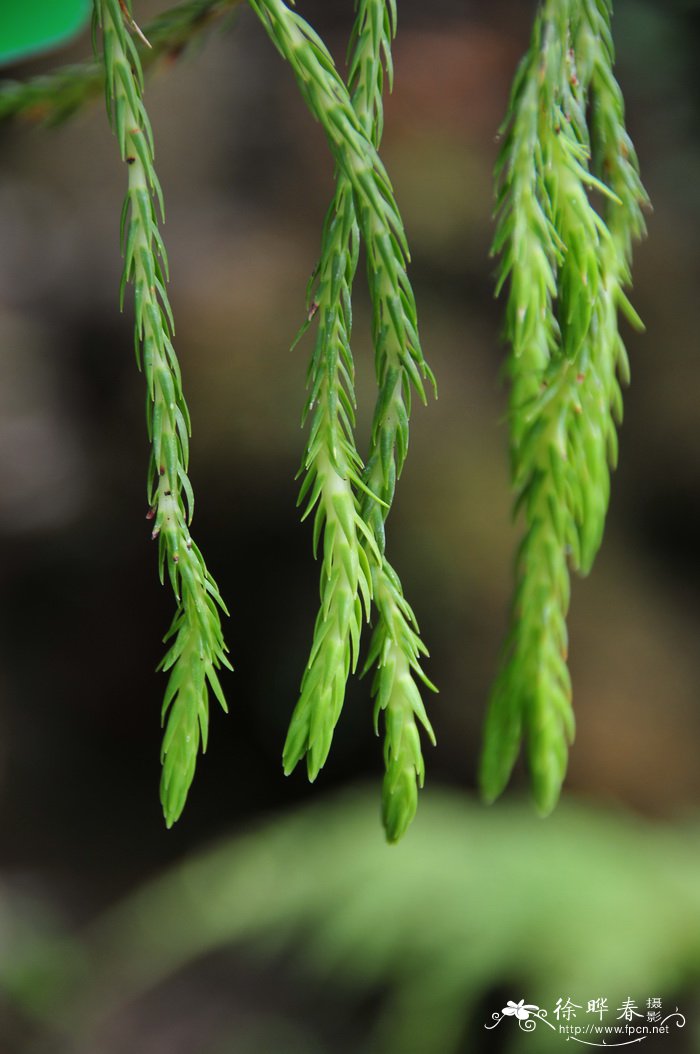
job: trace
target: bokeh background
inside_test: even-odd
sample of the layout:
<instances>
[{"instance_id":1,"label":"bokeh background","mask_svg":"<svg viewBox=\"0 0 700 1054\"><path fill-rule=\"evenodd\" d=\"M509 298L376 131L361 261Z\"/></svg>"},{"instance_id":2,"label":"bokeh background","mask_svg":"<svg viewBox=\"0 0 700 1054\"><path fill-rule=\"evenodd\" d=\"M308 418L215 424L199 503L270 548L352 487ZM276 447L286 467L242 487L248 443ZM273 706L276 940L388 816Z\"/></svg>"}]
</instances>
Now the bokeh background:
<instances>
[{"instance_id":1,"label":"bokeh background","mask_svg":"<svg viewBox=\"0 0 700 1054\"><path fill-rule=\"evenodd\" d=\"M700 708L700 467L698 309L700 278L700 6L680 0L617 0L614 26L629 123L653 205L647 241L636 249L634 299L647 333L625 332L633 369L605 542L590 580L575 582L570 619L571 663L578 728L562 810L545 823L532 817L521 770L505 802L486 810L474 794L480 730L506 619L517 530L510 520L501 305L493 300L491 173L510 80L527 43L535 4L510 0L401 0L394 94L387 100L384 154L408 231L424 349L439 381L439 401L414 408L408 459L389 524L389 548L432 654L427 669L441 693L428 701L439 744L427 750L429 788L404 846L385 847L378 823L382 747L373 734L368 682L352 683L329 761L313 788L300 772L285 780L279 757L316 617L319 570L295 506L308 338L291 352L332 186L332 162L319 128L303 108L291 75L247 8L153 71L146 89L165 200L177 342L193 424L192 469L197 505L193 530L233 614L226 627L236 673L225 678L231 714L213 713L211 740L181 822L166 833L157 796L162 676L154 673L173 602L159 583L146 520L144 386L133 361L130 297L120 316L118 226L125 176L99 99L56 130L26 119L0 126L0 830L0 1052L226 1054L381 1051L417 1053L561 1048L566 1038L519 1032L512 1018L487 1033L482 1025L510 998L552 1008L560 995L584 1006L592 998L647 1000L657 996L686 1015L686 1027L648 1041L668 1051L700 1050ZM360 270L354 336L361 450L374 401L367 300ZM352 16L351 0L305 0L299 4L342 62ZM89 55L89 34L61 53L5 72L18 79ZM166 5L143 1L136 14L142 25Z\"/></svg>"}]
</instances>

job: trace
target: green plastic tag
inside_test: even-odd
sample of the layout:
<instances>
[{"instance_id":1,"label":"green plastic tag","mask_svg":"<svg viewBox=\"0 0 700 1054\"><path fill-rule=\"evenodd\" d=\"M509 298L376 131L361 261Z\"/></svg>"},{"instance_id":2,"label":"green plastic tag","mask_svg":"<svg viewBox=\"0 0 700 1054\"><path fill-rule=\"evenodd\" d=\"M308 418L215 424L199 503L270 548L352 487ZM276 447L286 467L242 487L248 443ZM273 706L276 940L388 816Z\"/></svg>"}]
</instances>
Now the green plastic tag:
<instances>
[{"instance_id":1,"label":"green plastic tag","mask_svg":"<svg viewBox=\"0 0 700 1054\"><path fill-rule=\"evenodd\" d=\"M31 57L41 52L59 47L66 43L80 31L90 19L91 0L0 0L0 66Z\"/></svg>"}]
</instances>

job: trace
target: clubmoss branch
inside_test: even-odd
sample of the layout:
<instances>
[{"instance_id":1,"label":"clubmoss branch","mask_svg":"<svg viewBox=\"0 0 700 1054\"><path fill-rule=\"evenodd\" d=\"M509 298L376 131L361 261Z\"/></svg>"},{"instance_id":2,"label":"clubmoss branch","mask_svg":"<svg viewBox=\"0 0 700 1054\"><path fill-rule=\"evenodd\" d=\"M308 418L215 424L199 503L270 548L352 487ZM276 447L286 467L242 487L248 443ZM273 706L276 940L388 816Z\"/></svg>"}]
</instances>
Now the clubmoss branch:
<instances>
[{"instance_id":1,"label":"clubmoss branch","mask_svg":"<svg viewBox=\"0 0 700 1054\"><path fill-rule=\"evenodd\" d=\"M423 785L425 769L418 728L421 724L433 744L435 740L417 682L434 689L420 666L420 657L427 654L412 609L404 598L400 580L385 555L385 523L408 449L411 384L425 400L423 377L435 383L423 356L419 339L415 298L406 272L392 273L392 256L375 216L366 216L367 268L373 311L373 338L378 389L368 460L364 474L362 513L382 554L381 562L372 564L373 591L377 620L365 669L376 667L373 685L375 731L379 732L379 715L384 713L384 753L385 771L382 800L383 821L389 841L398 841L416 814L418 787ZM382 137L384 68L390 88L393 75L391 44L396 31L396 4L385 0L359 0L349 80L354 108L365 132L377 149Z\"/></svg>"},{"instance_id":2,"label":"clubmoss branch","mask_svg":"<svg viewBox=\"0 0 700 1054\"><path fill-rule=\"evenodd\" d=\"M119 143L121 157L128 167L128 188L122 212L122 247L124 258L121 300L128 282L134 285L136 357L146 377L148 434L152 444L148 492L154 539L158 539L161 583L167 574L179 607L165 640L171 643L160 667L169 673L162 714L166 727L162 749L161 801L168 827L180 817L194 773L199 747L207 749L209 688L226 710L226 704L216 671L222 666L229 668L218 609L225 609L216 586L188 529L195 501L187 473L189 450L189 416L182 389L180 371L172 342L173 320L166 290L167 260L157 221L156 202L162 211L162 194L154 166L153 136L142 98L143 77L136 45L125 29L119 0L95 0L95 12L103 33L108 112Z\"/></svg>"},{"instance_id":3,"label":"clubmoss branch","mask_svg":"<svg viewBox=\"0 0 700 1054\"><path fill-rule=\"evenodd\" d=\"M380 558L367 527L360 518L356 490L360 481L361 463L354 444L354 369L350 346L352 281L357 267L358 237L351 187L341 172L324 227L321 256L309 298L309 316L317 316L318 330L308 377L309 394L305 414L310 420L310 433L301 469L305 474L299 501L309 497L305 517L315 508L314 549L323 538L323 561L321 577L321 604L315 627L311 653L302 681L300 697L292 717L283 755L285 773L289 773L306 753L309 778L313 781L326 760L343 703L348 675L357 665L363 609L368 617L372 580L364 542L374 563Z\"/></svg>"},{"instance_id":4,"label":"clubmoss branch","mask_svg":"<svg viewBox=\"0 0 700 1054\"><path fill-rule=\"evenodd\" d=\"M379 621L370 650L370 666L377 662L375 725L380 711L386 711L384 817L389 839L398 839L415 813L416 781L422 783L424 770L415 718L433 735L412 675L423 676L417 657L425 651L397 576L384 557L384 522L408 445L409 383L413 383L424 399L423 378L433 378L422 356L417 331L415 302L406 271L408 257L403 230L388 179L377 154L383 119L382 94L385 67L391 80L391 37L395 29L396 6L383 0L359 0L350 47L349 96L325 48L308 25L279 0L254 0L253 6L279 50L290 61L307 104L324 127L336 159L336 191L325 225L321 259L310 306L319 326L310 375L311 436L306 452L304 493L311 492L310 507L317 503L315 537L324 536L321 602L311 654L284 750L285 771L290 771L305 753L312 780L326 759L343 700L347 676L356 661L362 610L374 590ZM363 474L353 439L354 407L350 345L350 301L357 256L354 244L358 225L366 242L374 319L373 334L380 391L367 470ZM343 530L336 524L340 502L345 509Z\"/></svg>"},{"instance_id":5,"label":"clubmoss branch","mask_svg":"<svg viewBox=\"0 0 700 1054\"><path fill-rule=\"evenodd\" d=\"M543 814L554 808L566 770L569 743L574 734L566 623L570 592L569 565L584 574L589 571L602 538L610 490L609 467L617 455L616 421L621 418L622 398L618 375L627 378L627 360L618 330L618 308L638 322L621 288L629 279L630 240L643 232L640 209L644 199L634 154L622 124L621 96L613 78L609 4L589 0L546 1L538 9L531 47L516 77L497 171L498 221L494 250L501 253L499 288L509 279L507 334L512 349L509 360L512 479L527 528L518 556L510 629L487 717L480 783L490 801L505 787L525 734L535 801ZM592 91L594 96L593 134L602 144L596 175L591 168L590 135L586 115ZM592 206L591 189L603 200L602 215ZM627 191L627 206L620 197L619 188Z\"/></svg>"}]
</instances>

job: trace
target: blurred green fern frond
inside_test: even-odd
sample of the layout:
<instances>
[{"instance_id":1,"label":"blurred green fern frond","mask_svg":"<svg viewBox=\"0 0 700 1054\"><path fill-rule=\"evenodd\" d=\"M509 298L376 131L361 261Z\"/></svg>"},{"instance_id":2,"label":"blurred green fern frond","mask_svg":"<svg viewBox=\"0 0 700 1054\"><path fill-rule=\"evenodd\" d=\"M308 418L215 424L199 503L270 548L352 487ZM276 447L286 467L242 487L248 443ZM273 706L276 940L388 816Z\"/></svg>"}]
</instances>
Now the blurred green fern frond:
<instances>
[{"instance_id":1,"label":"blurred green fern frond","mask_svg":"<svg viewBox=\"0 0 700 1054\"><path fill-rule=\"evenodd\" d=\"M197 854L139 889L76 936L56 942L24 939L22 946L5 943L0 954L0 985L16 1004L37 1008L31 994L42 991L41 1012L48 1027L84 1037L83 1049L99 1049L100 1030L111 1020L122 1021L125 1007L197 961L222 948L237 944L258 971L261 956L284 962L296 979L302 972L312 993L315 978L325 998L346 993L354 1010L363 995L379 1011L367 1019L362 1049L383 1054L450 1054L481 1048L484 1025L501 1005L484 1001L495 992L551 1008L565 990L580 1004L588 993L605 994L612 1008L625 996L655 994L687 1011L700 971L700 854L697 824L662 825L565 801L545 825L522 803L507 803L499 811L483 810L457 793L427 791L410 837L388 854L376 834L374 793L354 790L301 809ZM532 1050L533 1040L512 1026L501 1025L503 1050ZM319 1005L305 995L311 1025L319 1024ZM275 1009L266 997L265 1015Z\"/></svg>"},{"instance_id":2,"label":"blurred green fern frond","mask_svg":"<svg viewBox=\"0 0 700 1054\"><path fill-rule=\"evenodd\" d=\"M518 71L503 131L504 139L496 171L498 214L494 251L500 255L498 290L509 281L506 333L512 349L509 357L511 461L517 509L525 516L525 533L518 555L510 627L487 715L480 781L486 798L492 800L503 791L525 736L535 801L541 813L549 813L556 803L567 766L568 746L574 735L566 621L570 591L569 568L587 574L601 542L609 496L609 464L615 465L617 450L616 421L621 420L622 400L619 378L628 379L627 356L617 327L620 310L636 325L641 324L626 298L632 238L644 233L641 207L646 201L633 148L625 130L622 97L612 72L611 5L607 0L545 0L538 9L530 48Z\"/></svg>"}]
</instances>

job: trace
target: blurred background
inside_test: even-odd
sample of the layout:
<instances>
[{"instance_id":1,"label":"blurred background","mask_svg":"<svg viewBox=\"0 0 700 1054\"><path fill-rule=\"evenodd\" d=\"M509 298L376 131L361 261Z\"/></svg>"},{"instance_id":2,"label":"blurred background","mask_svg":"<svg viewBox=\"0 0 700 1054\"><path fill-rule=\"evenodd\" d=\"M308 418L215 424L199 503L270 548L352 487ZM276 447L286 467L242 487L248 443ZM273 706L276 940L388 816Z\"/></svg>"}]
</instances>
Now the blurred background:
<instances>
[{"instance_id":1,"label":"blurred background","mask_svg":"<svg viewBox=\"0 0 700 1054\"><path fill-rule=\"evenodd\" d=\"M300 771L285 780L279 758L316 618L319 573L296 504L308 338L291 352L333 182L330 155L285 66L247 8L180 55L160 62L148 79L147 98L164 198L177 343L193 425L191 476L198 497L193 530L232 613L225 630L236 672L224 682L232 713L212 712L212 735L181 822L166 833L158 801L162 636L171 621L172 598L157 582L156 554L146 524L144 386L134 364L130 295L120 316L118 225L126 177L99 99L56 130L25 119L0 126L0 585L0 1052L272 1054L378 1051L412 1054L560 1048L566 1040L542 1026L530 1037L510 1018L487 1033L483 1024L510 999L553 1009L558 997L583 1005L593 998L635 999L643 1013L651 996L686 1015L686 1027L648 1041L668 1051L700 1050L700 708L700 455L697 291L700 280L700 5L679 0L616 0L614 28L629 124L653 206L648 240L635 251L633 302L648 326L644 336L625 330L633 368L605 542L590 580L574 582L570 621L570 654L578 728L562 808L546 823L532 816L521 769L505 801L487 810L474 794L481 725L506 621L517 532L510 518L501 304L493 300L491 173L511 78L529 37L535 3L506 0L401 0L394 94L387 101L383 154L408 231L424 351L439 381L439 400L412 412L411 448L389 524L388 545L432 655L426 669L441 693L428 701L439 745L426 748L429 786L404 845L386 847L379 824L381 745L372 732L369 682L352 682L329 760L313 788ZM360 268L354 333L360 450L371 420L373 378L367 300ZM299 6L342 61L352 19L351 0L300 0ZM64 51L4 72L19 79L90 54L88 33ZM167 5L143 1L135 6L141 26Z\"/></svg>"}]
</instances>

